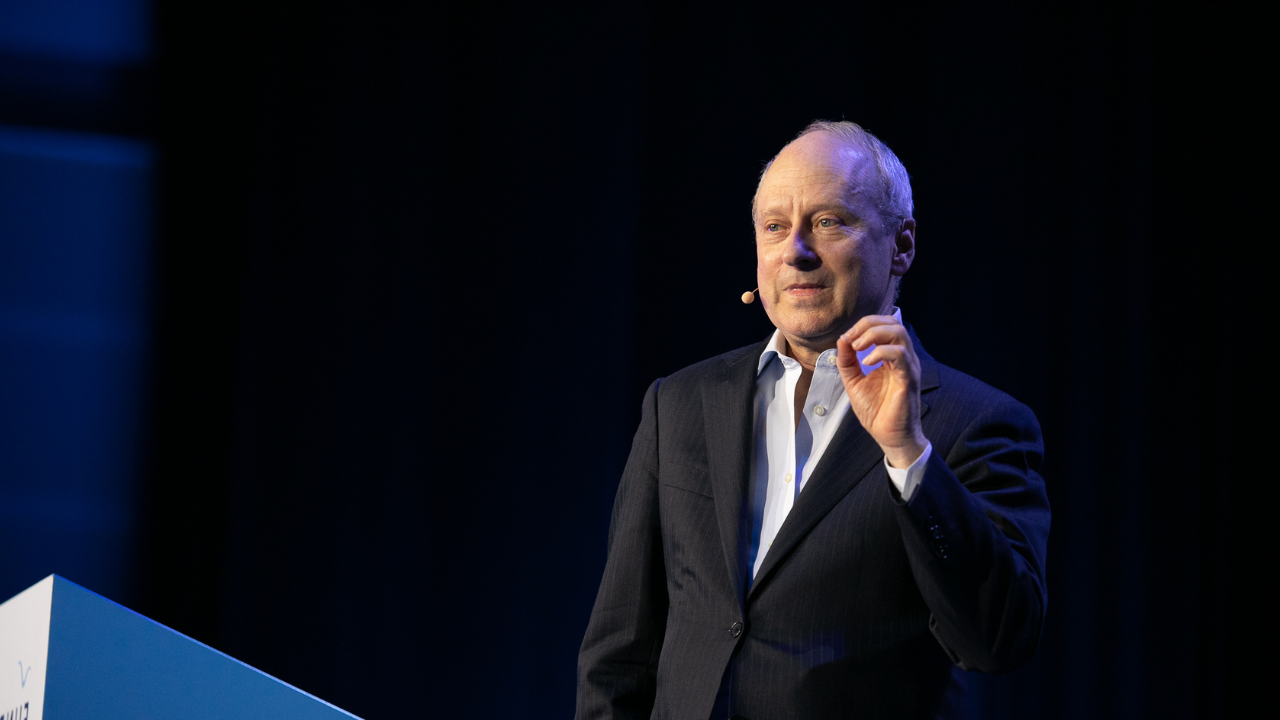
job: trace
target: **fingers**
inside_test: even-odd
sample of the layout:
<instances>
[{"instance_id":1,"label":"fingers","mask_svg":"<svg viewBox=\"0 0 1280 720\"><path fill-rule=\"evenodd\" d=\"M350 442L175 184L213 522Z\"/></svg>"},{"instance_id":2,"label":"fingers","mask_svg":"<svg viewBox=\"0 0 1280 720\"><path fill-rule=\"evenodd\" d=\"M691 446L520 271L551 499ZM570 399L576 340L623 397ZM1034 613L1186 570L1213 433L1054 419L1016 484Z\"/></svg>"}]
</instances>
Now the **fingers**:
<instances>
[{"instance_id":1,"label":"fingers","mask_svg":"<svg viewBox=\"0 0 1280 720\"><path fill-rule=\"evenodd\" d=\"M872 345L895 344L911 347L910 339L904 326L891 316L865 316L856 323L841 337L849 339L854 350L863 351Z\"/></svg>"},{"instance_id":2,"label":"fingers","mask_svg":"<svg viewBox=\"0 0 1280 720\"><path fill-rule=\"evenodd\" d=\"M862 358L862 364L872 366L882 362L897 370L906 370L910 368L911 359L906 349L900 345L878 344L873 350Z\"/></svg>"},{"instance_id":3,"label":"fingers","mask_svg":"<svg viewBox=\"0 0 1280 720\"><path fill-rule=\"evenodd\" d=\"M884 362L896 371L911 375L914 367L918 366L914 345L904 326L891 316L866 316L860 320L837 340L838 366L844 371L860 363L864 374Z\"/></svg>"},{"instance_id":4,"label":"fingers","mask_svg":"<svg viewBox=\"0 0 1280 720\"><path fill-rule=\"evenodd\" d=\"M853 337L863 332L869 327L883 325L896 325L901 326L901 324L895 316L891 315L867 315L858 320L846 333Z\"/></svg>"}]
</instances>

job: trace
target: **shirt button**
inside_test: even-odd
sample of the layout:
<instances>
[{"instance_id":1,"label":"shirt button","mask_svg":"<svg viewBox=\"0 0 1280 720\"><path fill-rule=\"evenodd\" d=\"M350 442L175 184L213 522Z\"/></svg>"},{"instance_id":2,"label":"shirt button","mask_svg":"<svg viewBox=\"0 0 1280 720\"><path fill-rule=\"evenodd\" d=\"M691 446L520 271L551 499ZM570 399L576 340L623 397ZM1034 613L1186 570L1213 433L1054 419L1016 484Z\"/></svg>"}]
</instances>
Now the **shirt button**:
<instances>
[{"instance_id":1,"label":"shirt button","mask_svg":"<svg viewBox=\"0 0 1280 720\"><path fill-rule=\"evenodd\" d=\"M792 481L793 477L792 473L788 472L784 477L784 481L785 483L789 483Z\"/></svg>"},{"instance_id":2,"label":"shirt button","mask_svg":"<svg viewBox=\"0 0 1280 720\"><path fill-rule=\"evenodd\" d=\"M829 365L837 365L837 357L834 353L828 356L827 361Z\"/></svg>"},{"instance_id":3,"label":"shirt button","mask_svg":"<svg viewBox=\"0 0 1280 720\"><path fill-rule=\"evenodd\" d=\"M820 417L825 415L826 410L822 405L818 405L814 407L814 414Z\"/></svg>"},{"instance_id":4,"label":"shirt button","mask_svg":"<svg viewBox=\"0 0 1280 720\"><path fill-rule=\"evenodd\" d=\"M729 630L730 635L735 638L740 636L743 629L743 625L739 622L734 622L731 626Z\"/></svg>"}]
</instances>

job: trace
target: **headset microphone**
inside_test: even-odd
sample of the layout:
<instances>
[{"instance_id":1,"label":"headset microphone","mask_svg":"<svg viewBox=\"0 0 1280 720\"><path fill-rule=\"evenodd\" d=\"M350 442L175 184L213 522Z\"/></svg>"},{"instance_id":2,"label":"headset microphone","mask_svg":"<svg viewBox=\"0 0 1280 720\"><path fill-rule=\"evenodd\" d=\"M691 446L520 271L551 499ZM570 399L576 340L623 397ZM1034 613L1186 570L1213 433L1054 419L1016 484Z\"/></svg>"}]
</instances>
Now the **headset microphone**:
<instances>
[{"instance_id":1,"label":"headset microphone","mask_svg":"<svg viewBox=\"0 0 1280 720\"><path fill-rule=\"evenodd\" d=\"M758 292L759 288L754 289L756 290L742 293L741 299L744 304L751 304L755 299L755 293Z\"/></svg>"}]
</instances>

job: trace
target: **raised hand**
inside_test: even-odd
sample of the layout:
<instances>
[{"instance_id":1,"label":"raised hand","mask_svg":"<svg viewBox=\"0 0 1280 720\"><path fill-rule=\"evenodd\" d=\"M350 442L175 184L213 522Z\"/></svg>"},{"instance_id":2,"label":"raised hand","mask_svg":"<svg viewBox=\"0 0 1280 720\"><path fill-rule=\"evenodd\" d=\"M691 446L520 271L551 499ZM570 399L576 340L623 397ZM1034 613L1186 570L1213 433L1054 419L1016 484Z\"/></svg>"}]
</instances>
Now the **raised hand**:
<instances>
[{"instance_id":1,"label":"raised hand","mask_svg":"<svg viewBox=\"0 0 1280 720\"><path fill-rule=\"evenodd\" d=\"M927 443L921 428L920 415L920 362L905 327L892 316L873 315L863 317L837 340L837 365L854 413L862 425L883 450L891 466L905 469L923 453ZM876 348L860 362L855 353L869 348L874 344ZM881 367L867 373L864 368L883 362Z\"/></svg>"}]
</instances>

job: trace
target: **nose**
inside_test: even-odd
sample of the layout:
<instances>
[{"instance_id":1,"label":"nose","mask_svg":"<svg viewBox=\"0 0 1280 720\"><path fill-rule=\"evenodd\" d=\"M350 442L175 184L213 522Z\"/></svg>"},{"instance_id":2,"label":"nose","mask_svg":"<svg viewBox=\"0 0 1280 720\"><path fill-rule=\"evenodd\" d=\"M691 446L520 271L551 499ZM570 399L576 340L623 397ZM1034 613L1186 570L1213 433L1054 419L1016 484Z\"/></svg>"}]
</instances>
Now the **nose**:
<instances>
[{"instance_id":1,"label":"nose","mask_svg":"<svg viewBox=\"0 0 1280 720\"><path fill-rule=\"evenodd\" d=\"M812 246L810 239L798 229L789 236L783 255L784 262L790 266L803 268L816 265L819 259Z\"/></svg>"}]
</instances>

